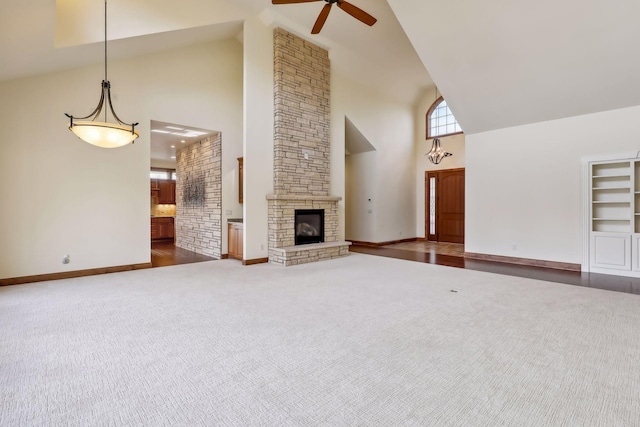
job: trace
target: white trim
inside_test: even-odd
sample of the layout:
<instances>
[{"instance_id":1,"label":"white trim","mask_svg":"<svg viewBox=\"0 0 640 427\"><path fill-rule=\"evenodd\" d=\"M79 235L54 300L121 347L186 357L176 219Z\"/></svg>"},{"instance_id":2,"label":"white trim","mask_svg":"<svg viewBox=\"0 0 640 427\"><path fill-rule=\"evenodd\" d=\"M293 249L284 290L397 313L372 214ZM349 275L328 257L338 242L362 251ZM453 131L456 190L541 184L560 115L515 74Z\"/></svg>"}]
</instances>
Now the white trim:
<instances>
[{"instance_id":1,"label":"white trim","mask_svg":"<svg viewBox=\"0 0 640 427\"><path fill-rule=\"evenodd\" d=\"M590 248L591 214L591 210L592 206L591 202L590 167L591 164L589 160L583 158L582 163L582 219L583 241L582 267L581 268L583 272L590 272Z\"/></svg>"},{"instance_id":2,"label":"white trim","mask_svg":"<svg viewBox=\"0 0 640 427\"><path fill-rule=\"evenodd\" d=\"M589 156L584 157L581 159L583 163L592 163L605 162L619 160L623 161L628 160L640 159L640 151L636 151L632 152L622 153L605 155Z\"/></svg>"}]
</instances>

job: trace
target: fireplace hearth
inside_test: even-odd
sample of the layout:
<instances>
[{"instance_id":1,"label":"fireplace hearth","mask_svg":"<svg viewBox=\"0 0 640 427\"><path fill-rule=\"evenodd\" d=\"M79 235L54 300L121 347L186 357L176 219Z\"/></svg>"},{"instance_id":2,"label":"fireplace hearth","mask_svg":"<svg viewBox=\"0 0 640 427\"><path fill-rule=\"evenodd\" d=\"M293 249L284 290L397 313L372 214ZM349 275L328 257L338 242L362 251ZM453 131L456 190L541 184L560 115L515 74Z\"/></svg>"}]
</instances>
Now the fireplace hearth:
<instances>
[{"instance_id":1,"label":"fireplace hearth","mask_svg":"<svg viewBox=\"0 0 640 427\"><path fill-rule=\"evenodd\" d=\"M295 211L295 218L294 222L295 232L295 245L300 245L324 242L324 209L300 209Z\"/></svg>"}]
</instances>

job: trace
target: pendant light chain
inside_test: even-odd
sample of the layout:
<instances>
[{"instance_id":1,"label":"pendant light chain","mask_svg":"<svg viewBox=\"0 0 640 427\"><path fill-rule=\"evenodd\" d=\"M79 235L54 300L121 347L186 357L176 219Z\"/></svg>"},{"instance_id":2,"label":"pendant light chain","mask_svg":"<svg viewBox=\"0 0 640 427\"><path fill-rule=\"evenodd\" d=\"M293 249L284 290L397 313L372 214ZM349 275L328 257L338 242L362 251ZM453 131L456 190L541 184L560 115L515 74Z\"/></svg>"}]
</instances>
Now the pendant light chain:
<instances>
[{"instance_id":1,"label":"pendant light chain","mask_svg":"<svg viewBox=\"0 0 640 427\"><path fill-rule=\"evenodd\" d=\"M106 0L104 5L105 9L104 18L104 54L105 52L104 67L105 67L104 72L105 76L103 86L103 92L106 88L105 89L104 85L109 86L107 70L107 43L108 45L107 38L107 0ZM105 122L107 122L108 118L107 114L109 109L105 108Z\"/></svg>"},{"instance_id":2,"label":"pendant light chain","mask_svg":"<svg viewBox=\"0 0 640 427\"><path fill-rule=\"evenodd\" d=\"M105 81L108 81L107 74L107 0L105 0L105 6L104 4L105 9L104 18L104 27L105 41L104 45L105 67Z\"/></svg>"}]
</instances>

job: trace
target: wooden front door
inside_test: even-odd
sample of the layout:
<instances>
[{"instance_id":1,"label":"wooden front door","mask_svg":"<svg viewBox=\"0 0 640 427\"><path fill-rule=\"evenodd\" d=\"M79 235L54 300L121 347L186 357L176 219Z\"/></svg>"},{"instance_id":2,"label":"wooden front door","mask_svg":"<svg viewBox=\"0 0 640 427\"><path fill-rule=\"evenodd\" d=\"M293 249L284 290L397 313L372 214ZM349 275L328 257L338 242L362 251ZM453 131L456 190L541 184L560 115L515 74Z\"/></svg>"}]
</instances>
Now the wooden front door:
<instances>
[{"instance_id":1,"label":"wooden front door","mask_svg":"<svg viewBox=\"0 0 640 427\"><path fill-rule=\"evenodd\" d=\"M426 204L425 221L427 240L432 241L459 243L464 243L464 209L465 192L464 188L465 174L465 169L449 169L451 170L431 171L426 172L425 189L425 198Z\"/></svg>"}]
</instances>

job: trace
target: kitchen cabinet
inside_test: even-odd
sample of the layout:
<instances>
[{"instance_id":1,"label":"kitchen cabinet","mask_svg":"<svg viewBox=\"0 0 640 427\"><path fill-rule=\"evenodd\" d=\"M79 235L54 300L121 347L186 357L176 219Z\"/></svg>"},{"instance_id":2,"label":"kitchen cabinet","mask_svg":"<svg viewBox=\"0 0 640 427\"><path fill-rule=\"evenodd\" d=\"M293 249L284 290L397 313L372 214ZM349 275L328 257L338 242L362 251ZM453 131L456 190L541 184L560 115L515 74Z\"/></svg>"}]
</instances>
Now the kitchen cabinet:
<instances>
[{"instance_id":1,"label":"kitchen cabinet","mask_svg":"<svg viewBox=\"0 0 640 427\"><path fill-rule=\"evenodd\" d=\"M242 260L243 258L243 223L239 222L228 222L228 254L230 258Z\"/></svg>"},{"instance_id":2,"label":"kitchen cabinet","mask_svg":"<svg viewBox=\"0 0 640 427\"><path fill-rule=\"evenodd\" d=\"M159 187L158 204L176 204L176 182L169 180L159 180Z\"/></svg>"},{"instance_id":3,"label":"kitchen cabinet","mask_svg":"<svg viewBox=\"0 0 640 427\"><path fill-rule=\"evenodd\" d=\"M164 180L152 179L150 182L150 195L154 200L156 204L176 204L176 182L172 180Z\"/></svg>"},{"instance_id":4,"label":"kitchen cabinet","mask_svg":"<svg viewBox=\"0 0 640 427\"><path fill-rule=\"evenodd\" d=\"M173 217L151 217L151 240L160 240L169 239L173 240L175 235L175 226Z\"/></svg>"},{"instance_id":5,"label":"kitchen cabinet","mask_svg":"<svg viewBox=\"0 0 640 427\"><path fill-rule=\"evenodd\" d=\"M150 184L150 194L151 198L153 198L155 203L157 204L159 199L159 180L155 179L151 179Z\"/></svg>"}]
</instances>

